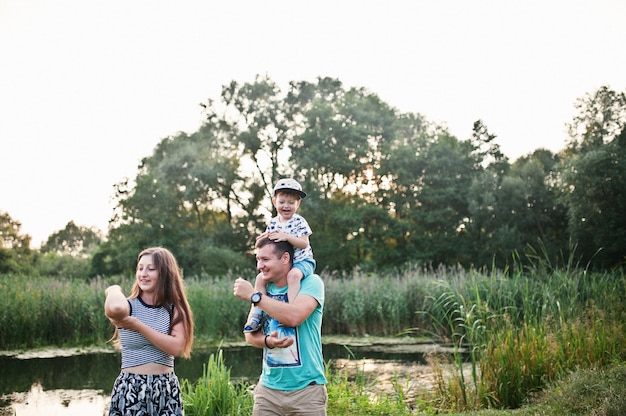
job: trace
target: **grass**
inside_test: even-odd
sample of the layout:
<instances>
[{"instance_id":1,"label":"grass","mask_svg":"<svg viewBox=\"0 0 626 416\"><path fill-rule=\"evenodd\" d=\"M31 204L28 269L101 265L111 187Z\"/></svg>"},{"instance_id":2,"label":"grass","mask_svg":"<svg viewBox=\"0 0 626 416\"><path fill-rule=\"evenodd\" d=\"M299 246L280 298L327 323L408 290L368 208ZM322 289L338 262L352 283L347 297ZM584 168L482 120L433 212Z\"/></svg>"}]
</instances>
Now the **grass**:
<instances>
[{"instance_id":1,"label":"grass","mask_svg":"<svg viewBox=\"0 0 626 416\"><path fill-rule=\"evenodd\" d=\"M192 384L184 378L181 382L181 390L186 414L190 416L210 416L215 415L234 416L252 414L253 399L252 394L244 384L232 382L230 376L230 370L225 366L221 348L217 354L211 354L207 364L203 366L203 376Z\"/></svg>"},{"instance_id":2,"label":"grass","mask_svg":"<svg viewBox=\"0 0 626 416\"><path fill-rule=\"evenodd\" d=\"M344 370L332 370L333 366L330 361L326 366L329 416L347 415L414 416L440 414L455 416L564 416L620 416L626 413L626 364L620 363L600 368L589 368L569 372L538 393L532 395L517 409L493 409L454 411L442 409L442 396L436 392L418 391L416 396L409 399L406 383L397 376L393 381L393 391L385 393L372 393L375 389L362 371L352 374ZM182 380L182 388L186 414L193 416L244 416L252 414L252 394L254 386L231 381L229 370L225 367L220 351L215 355L211 355L204 369L203 377L193 383Z\"/></svg>"},{"instance_id":3,"label":"grass","mask_svg":"<svg viewBox=\"0 0 626 416\"><path fill-rule=\"evenodd\" d=\"M433 361L433 368L441 371L434 397L413 395L410 404L402 380L397 380L394 396L372 398L366 384L357 379L345 379L345 374L331 375L338 383L329 383L329 396L341 411L362 414L404 414L400 405L404 403L409 411L465 412L513 409L521 409L536 395L573 372L594 369L600 374L615 363L626 363L626 276L620 269L609 273L594 273L572 268L561 270L536 269L506 273L449 268L425 269L414 267L393 273L377 275L356 272L349 275L322 275L326 288L323 335L366 336L392 337L398 335L424 337L453 348L450 360ZM113 283L121 284L128 294L133 277L89 280L0 275L0 286L4 299L0 306L0 349L19 349L49 346L102 345L110 338L113 329L102 313L104 288ZM231 295L235 275L201 279L190 277L186 279L186 291L195 316L197 344L216 345L223 341L241 340L241 329L250 306ZM219 360L207 367L211 378L228 379L226 374L217 372ZM349 406L365 407L375 413L358 413Z\"/></svg>"}]
</instances>

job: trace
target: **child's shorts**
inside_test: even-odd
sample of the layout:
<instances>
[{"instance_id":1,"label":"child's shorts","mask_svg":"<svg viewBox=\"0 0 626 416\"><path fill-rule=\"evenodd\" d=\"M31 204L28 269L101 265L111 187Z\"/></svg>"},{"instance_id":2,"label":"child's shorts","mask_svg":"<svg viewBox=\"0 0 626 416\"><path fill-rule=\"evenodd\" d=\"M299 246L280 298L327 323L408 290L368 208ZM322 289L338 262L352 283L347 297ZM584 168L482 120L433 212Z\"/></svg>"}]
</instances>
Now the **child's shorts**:
<instances>
[{"instance_id":1,"label":"child's shorts","mask_svg":"<svg viewBox=\"0 0 626 416\"><path fill-rule=\"evenodd\" d=\"M293 267L298 269L303 273L303 277L309 276L310 275L314 273L316 266L316 262L315 260L310 258L306 258L293 264Z\"/></svg>"}]
</instances>

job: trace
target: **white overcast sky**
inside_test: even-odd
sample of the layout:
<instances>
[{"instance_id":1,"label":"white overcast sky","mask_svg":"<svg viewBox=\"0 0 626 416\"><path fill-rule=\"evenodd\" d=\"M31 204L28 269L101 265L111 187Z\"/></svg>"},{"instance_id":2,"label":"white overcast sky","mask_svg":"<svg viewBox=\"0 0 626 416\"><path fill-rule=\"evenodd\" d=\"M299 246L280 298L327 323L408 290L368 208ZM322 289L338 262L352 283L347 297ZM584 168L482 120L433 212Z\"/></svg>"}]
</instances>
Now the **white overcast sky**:
<instances>
[{"instance_id":1,"label":"white overcast sky","mask_svg":"<svg viewBox=\"0 0 626 416\"><path fill-rule=\"evenodd\" d=\"M575 99L606 85L619 92L626 89L626 2L621 0L542 0L538 1L406 0L229 1L209 0L0 0L0 209L22 224L21 232L32 235L34 248L69 222L106 229L112 210L113 185L126 177L135 177L137 164L162 139L181 131L194 132L203 120L199 104L219 97L220 87L232 81L252 82L256 74L266 74L284 88L291 80L314 80L319 76L337 77L347 87L366 87L399 111L423 114L429 120L446 124L458 139L470 138L473 121L481 118L511 161L542 147L557 152L566 145L565 124L573 119Z\"/></svg>"}]
</instances>

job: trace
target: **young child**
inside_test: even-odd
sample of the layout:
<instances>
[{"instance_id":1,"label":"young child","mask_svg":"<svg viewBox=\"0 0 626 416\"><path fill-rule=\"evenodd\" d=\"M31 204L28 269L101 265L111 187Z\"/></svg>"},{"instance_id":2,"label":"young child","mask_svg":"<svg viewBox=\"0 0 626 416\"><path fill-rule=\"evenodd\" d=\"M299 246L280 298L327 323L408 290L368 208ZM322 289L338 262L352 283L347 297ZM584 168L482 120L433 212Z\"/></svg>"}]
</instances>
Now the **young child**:
<instances>
[{"instance_id":1,"label":"young child","mask_svg":"<svg viewBox=\"0 0 626 416\"><path fill-rule=\"evenodd\" d=\"M302 198L306 197L306 193L302 191L301 185L295 180L291 178L279 179L273 190L272 204L277 209L277 216L271 219L264 233L257 238L267 237L275 241L286 241L294 245L294 264L287 276L288 284L287 301L293 303L300 289L300 281L305 277L314 273L316 265L308 238L313 232L304 217L300 216L296 212L300 205ZM255 307L250 319L244 327L244 332L254 332L260 330L262 312L260 308ZM256 276L255 287L256 291L266 294L266 290L260 273Z\"/></svg>"}]
</instances>

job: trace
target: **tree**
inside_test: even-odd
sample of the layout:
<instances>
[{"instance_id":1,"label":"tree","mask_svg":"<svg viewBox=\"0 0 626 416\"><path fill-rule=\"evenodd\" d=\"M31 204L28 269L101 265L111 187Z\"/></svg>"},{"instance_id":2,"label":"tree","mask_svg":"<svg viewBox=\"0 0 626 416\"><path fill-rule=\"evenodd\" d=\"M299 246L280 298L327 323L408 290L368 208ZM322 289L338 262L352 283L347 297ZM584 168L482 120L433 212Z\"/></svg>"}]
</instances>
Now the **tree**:
<instances>
[{"instance_id":1,"label":"tree","mask_svg":"<svg viewBox=\"0 0 626 416\"><path fill-rule=\"evenodd\" d=\"M331 78L319 78L317 84L305 83L293 83L289 96L295 107L301 109L304 120L302 132L294 136L291 146L292 162L300 176L306 179L307 189L313 189L316 195L322 198L328 198L336 192L358 195L367 199L367 194L373 194L376 184L373 175L381 158L380 146L394 134L396 116L396 112L374 94L365 89L352 88L345 91L339 81Z\"/></svg>"},{"instance_id":2,"label":"tree","mask_svg":"<svg viewBox=\"0 0 626 416\"><path fill-rule=\"evenodd\" d=\"M211 101L203 105L208 122L218 126L218 134L223 140L224 147L241 163L243 168L240 179L247 179L239 191L246 190L251 202L258 203L264 196L269 198L274 184L280 177L293 175L295 169L288 163L291 140L297 129L296 116L288 105L279 87L267 76L256 76L254 83L240 84L234 81L223 87L219 104ZM253 209L246 212L253 217ZM246 204L248 209L254 204Z\"/></svg>"},{"instance_id":3,"label":"tree","mask_svg":"<svg viewBox=\"0 0 626 416\"><path fill-rule=\"evenodd\" d=\"M31 261L32 252L30 248L31 238L28 234L21 234L21 228L22 224L11 217L8 212L0 212L0 273L24 273L32 270Z\"/></svg>"},{"instance_id":4,"label":"tree","mask_svg":"<svg viewBox=\"0 0 626 416\"><path fill-rule=\"evenodd\" d=\"M88 277L90 269L91 256L103 241L103 236L101 231L95 228L90 228L83 226L78 226L71 220L63 229L56 232L49 236L46 242L40 249L41 255L36 256L36 267L41 275L69 278Z\"/></svg>"},{"instance_id":5,"label":"tree","mask_svg":"<svg viewBox=\"0 0 626 416\"><path fill-rule=\"evenodd\" d=\"M78 226L72 221L67 223L64 229L57 231L48 237L47 242L39 249L43 253L55 253L58 255L67 255L75 257L87 257L103 240L103 236L101 231L95 228L91 228L83 226Z\"/></svg>"},{"instance_id":6,"label":"tree","mask_svg":"<svg viewBox=\"0 0 626 416\"><path fill-rule=\"evenodd\" d=\"M576 106L579 112L570 125L571 140L566 148L559 178L562 194L562 200L568 209L568 222L571 239L575 242L584 262L592 262L602 267L613 267L624 263L626 250L626 158L626 95L611 90L604 85L594 93L579 99Z\"/></svg>"},{"instance_id":7,"label":"tree","mask_svg":"<svg viewBox=\"0 0 626 416\"><path fill-rule=\"evenodd\" d=\"M608 235L608 223L604 232L573 223L590 221L592 212L607 222L606 212L613 212L611 227L623 225L616 209L623 206L619 186L623 187L620 139L612 140L605 135L622 131L621 96L604 90L589 111L582 111L571 130L580 134L560 156L541 149L511 165L481 119L475 122L470 140L458 140L443 126L431 123L419 114L402 114L365 88L345 88L338 79L320 77L314 82L291 82L285 95L270 78L257 76L252 84L232 82L223 87L219 100L203 104L206 121L195 134L181 134L163 139L150 156L142 160L137 177L115 185L117 205L107 241L101 245L93 260L94 273L124 272L133 266L137 251L149 245L164 245L172 249L185 269L195 274L225 272L229 267L254 264L250 256L256 236L265 229L266 218L274 214L271 199L272 186L280 177L292 176L301 182L308 195L300 209L313 228L312 244L320 269L347 270L355 267L378 268L399 266L408 260L424 264L471 265L508 267L514 253L542 250L551 260L564 252L564 212L568 208L570 234L589 241ZM577 192L589 187L612 193L611 207L591 208ZM610 167L608 176L596 169L602 164ZM581 168L586 172L587 183L578 174ZM615 256L622 246L615 243Z\"/></svg>"},{"instance_id":8,"label":"tree","mask_svg":"<svg viewBox=\"0 0 626 416\"><path fill-rule=\"evenodd\" d=\"M531 154L520 158L514 162L505 178L516 178L520 185L518 189L523 197L521 206L517 207L516 227L520 235L520 242L522 246L517 250L527 254L538 253L551 264L565 266L569 258L569 251L567 231L567 212L566 208L559 199L559 191L555 181L558 171L560 157L545 149L537 149Z\"/></svg>"},{"instance_id":9,"label":"tree","mask_svg":"<svg viewBox=\"0 0 626 416\"><path fill-rule=\"evenodd\" d=\"M417 114L400 117L400 126L394 137L384 144L379 172L382 185L379 189L378 198L381 203L394 217L397 223L393 226L399 246L405 250L406 258L423 263L442 264L467 263L469 246L465 241L464 229L468 220L468 194L471 182L480 170L473 155L471 143L467 141L460 141L449 134L445 128L428 123Z\"/></svg>"},{"instance_id":10,"label":"tree","mask_svg":"<svg viewBox=\"0 0 626 416\"><path fill-rule=\"evenodd\" d=\"M376 169L380 162L383 143L395 134L396 112L368 90L360 88L344 89L340 81L330 78L318 78L317 83L302 82L292 83L287 98L292 114L301 113L301 123L291 142L291 164L299 176L303 178L303 185L309 194L302 206L301 211L313 226L314 234L311 239L318 264L332 270L344 270L359 266L377 267L390 260L381 255L388 252L386 235L391 219L388 212L377 206L375 196L379 181L376 176Z\"/></svg>"},{"instance_id":11,"label":"tree","mask_svg":"<svg viewBox=\"0 0 626 416\"><path fill-rule=\"evenodd\" d=\"M235 191L242 184L238 174L239 162L228 146L219 138L217 125L208 122L192 135L182 134L162 140L157 146L152 156L143 159L133 185L127 180L116 185L117 208L108 240L94 257L92 274L118 273L133 269L138 251L146 247L158 245L169 247L176 255L182 268L197 275L207 270L216 271L216 263L226 266L219 270L224 274L230 266L246 265L244 253L248 246L249 234L240 232L240 228L236 225L235 212L245 209ZM228 266L223 264L227 258L222 250L207 250L207 246L233 250L242 254L231 256ZM232 261L236 257L240 260Z\"/></svg>"},{"instance_id":12,"label":"tree","mask_svg":"<svg viewBox=\"0 0 626 416\"><path fill-rule=\"evenodd\" d=\"M549 151L540 149L531 154L520 158L510 166L499 165L497 171L493 171L490 166L473 181L470 193L470 207L471 225L468 227L478 250L471 256L478 265L495 265L501 268L512 266L514 262L525 261L524 253L540 253L548 258L541 259L555 261L560 256L564 255L566 237L565 208L558 202L558 193L554 185L554 178L559 159Z\"/></svg>"}]
</instances>

